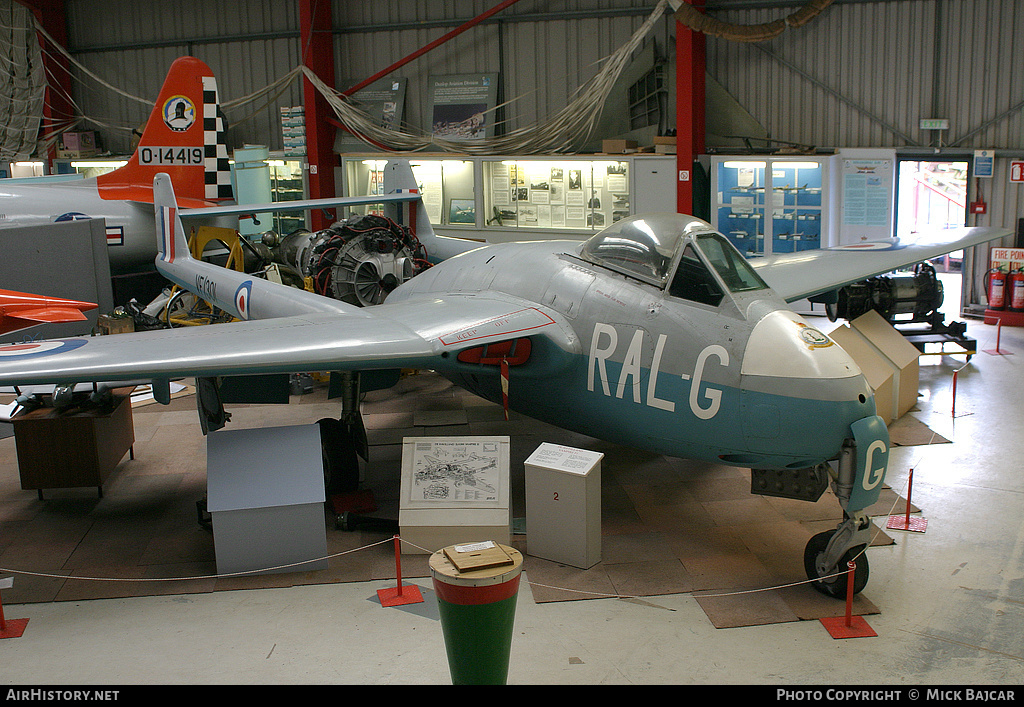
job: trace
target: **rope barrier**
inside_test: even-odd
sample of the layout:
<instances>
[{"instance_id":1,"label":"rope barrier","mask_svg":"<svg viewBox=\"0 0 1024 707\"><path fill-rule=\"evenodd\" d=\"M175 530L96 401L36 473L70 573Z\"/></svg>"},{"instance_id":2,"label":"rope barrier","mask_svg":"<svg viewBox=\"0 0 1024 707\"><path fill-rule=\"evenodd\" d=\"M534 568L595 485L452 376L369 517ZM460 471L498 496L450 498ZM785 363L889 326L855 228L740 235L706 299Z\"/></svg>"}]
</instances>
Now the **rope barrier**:
<instances>
[{"instance_id":1,"label":"rope barrier","mask_svg":"<svg viewBox=\"0 0 1024 707\"><path fill-rule=\"evenodd\" d=\"M138 583L157 582L177 582L220 579L242 576L248 576L295 567L323 560L333 559L388 543L393 542L393 536L383 540L359 547L321 557L266 568L229 573L181 577L149 578L131 578L93 577L37 572L0 567L0 572L44 578L81 581ZM836 573L813 579L809 579L780 585L737 591L713 593L698 593L702 590L678 593L689 593L696 598L717 598L775 591L835 578L848 573L846 569ZM537 587L576 594L585 594L593 597L623 599L649 599L650 596L597 592L553 586L531 581L527 577L527 583L532 587ZM854 562L861 556L883 530L876 527L876 532L869 543L853 558ZM435 552L399 537L401 542L427 554ZM899 501L899 493L897 497L888 515L892 514Z\"/></svg>"}]
</instances>

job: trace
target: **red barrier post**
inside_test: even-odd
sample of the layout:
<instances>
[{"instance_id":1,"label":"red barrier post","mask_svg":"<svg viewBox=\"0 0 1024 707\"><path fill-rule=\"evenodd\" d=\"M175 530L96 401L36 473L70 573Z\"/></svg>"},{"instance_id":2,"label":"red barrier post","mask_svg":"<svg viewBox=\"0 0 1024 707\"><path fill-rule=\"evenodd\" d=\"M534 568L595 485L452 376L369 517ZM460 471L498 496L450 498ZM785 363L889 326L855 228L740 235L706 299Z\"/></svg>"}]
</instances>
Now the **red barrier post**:
<instances>
[{"instance_id":1,"label":"red barrier post","mask_svg":"<svg viewBox=\"0 0 1024 707\"><path fill-rule=\"evenodd\" d=\"M421 593L416 585L409 585L403 589L402 579L400 535L393 535L394 543L397 583L396 587L378 590L377 593L382 605L387 607L417 603L423 603L423 599Z\"/></svg>"},{"instance_id":2,"label":"red barrier post","mask_svg":"<svg viewBox=\"0 0 1024 707\"><path fill-rule=\"evenodd\" d=\"M955 417L955 403L957 383L957 376L959 371L955 371L953 375L952 388L952 396L951 417Z\"/></svg>"},{"instance_id":3,"label":"red barrier post","mask_svg":"<svg viewBox=\"0 0 1024 707\"><path fill-rule=\"evenodd\" d=\"M834 639L845 638L874 637L878 635L861 616L854 616L852 608L854 588L856 563L848 560L846 608L845 617L824 617L819 620Z\"/></svg>"},{"instance_id":4,"label":"red barrier post","mask_svg":"<svg viewBox=\"0 0 1024 707\"><path fill-rule=\"evenodd\" d=\"M0 597L0 639L15 638L21 637L24 633L29 619L14 619L8 622L4 615L2 603L2 597ZM13 584L13 578L0 579L0 589L12 588Z\"/></svg>"},{"instance_id":5,"label":"red barrier post","mask_svg":"<svg viewBox=\"0 0 1024 707\"><path fill-rule=\"evenodd\" d=\"M846 607L845 624L848 629L852 626L852 608L854 584L854 577L856 566L855 562L852 560L848 562L847 585Z\"/></svg>"}]
</instances>

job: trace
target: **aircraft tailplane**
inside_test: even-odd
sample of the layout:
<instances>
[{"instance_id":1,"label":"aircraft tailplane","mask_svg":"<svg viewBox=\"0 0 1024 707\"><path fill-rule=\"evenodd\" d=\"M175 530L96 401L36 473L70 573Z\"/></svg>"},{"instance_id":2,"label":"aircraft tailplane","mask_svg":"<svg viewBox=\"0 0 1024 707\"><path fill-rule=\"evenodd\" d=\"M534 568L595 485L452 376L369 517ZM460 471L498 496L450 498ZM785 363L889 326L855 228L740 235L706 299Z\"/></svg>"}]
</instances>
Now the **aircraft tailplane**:
<instances>
[{"instance_id":1,"label":"aircraft tailplane","mask_svg":"<svg viewBox=\"0 0 1024 707\"><path fill-rule=\"evenodd\" d=\"M197 57L185 56L176 60L171 66L136 149L126 165L98 178L99 193L103 199L120 199L152 203L154 178L159 173L169 174L179 204L184 208L206 206L232 197L231 178L225 134L226 124L220 111L216 80L211 69Z\"/></svg>"},{"instance_id":2,"label":"aircraft tailplane","mask_svg":"<svg viewBox=\"0 0 1024 707\"><path fill-rule=\"evenodd\" d=\"M269 281L257 275L240 272L209 263L191 256L170 177L163 172L154 177L153 189L157 227L157 256L155 262L157 270L170 281L191 292L239 320L260 319L317 313L348 314L361 311L358 307L282 284Z\"/></svg>"},{"instance_id":3,"label":"aircraft tailplane","mask_svg":"<svg viewBox=\"0 0 1024 707\"><path fill-rule=\"evenodd\" d=\"M416 237L425 248L430 262L437 263L464 252L478 248L485 243L459 238L452 238L439 235L434 232L422 197L409 203L411 217L407 222L413 222ZM384 181L385 192L391 194L403 191L421 191L408 160L389 160L385 168Z\"/></svg>"},{"instance_id":4,"label":"aircraft tailplane","mask_svg":"<svg viewBox=\"0 0 1024 707\"><path fill-rule=\"evenodd\" d=\"M157 260L167 264L180 263L192 260L186 236L178 211L175 192L169 174L161 173L154 178L152 189L153 193L158 235L157 242Z\"/></svg>"}]
</instances>

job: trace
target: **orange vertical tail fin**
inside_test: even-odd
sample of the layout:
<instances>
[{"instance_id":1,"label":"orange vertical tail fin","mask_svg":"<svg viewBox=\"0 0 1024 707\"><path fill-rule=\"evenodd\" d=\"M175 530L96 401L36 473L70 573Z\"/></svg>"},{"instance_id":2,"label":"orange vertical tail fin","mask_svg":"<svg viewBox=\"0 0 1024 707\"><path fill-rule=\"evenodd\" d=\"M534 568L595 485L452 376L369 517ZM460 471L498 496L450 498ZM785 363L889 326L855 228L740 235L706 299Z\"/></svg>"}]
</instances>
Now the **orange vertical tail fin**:
<instances>
[{"instance_id":1,"label":"orange vertical tail fin","mask_svg":"<svg viewBox=\"0 0 1024 707\"><path fill-rule=\"evenodd\" d=\"M153 203L153 178L161 171L170 175L179 204L184 207L196 207L232 197L231 179L225 135L226 126L219 109L216 80L210 68L198 58L187 56L178 59L172 64L135 152L124 167L99 177L98 182L101 197L107 199L124 199Z\"/></svg>"}]
</instances>

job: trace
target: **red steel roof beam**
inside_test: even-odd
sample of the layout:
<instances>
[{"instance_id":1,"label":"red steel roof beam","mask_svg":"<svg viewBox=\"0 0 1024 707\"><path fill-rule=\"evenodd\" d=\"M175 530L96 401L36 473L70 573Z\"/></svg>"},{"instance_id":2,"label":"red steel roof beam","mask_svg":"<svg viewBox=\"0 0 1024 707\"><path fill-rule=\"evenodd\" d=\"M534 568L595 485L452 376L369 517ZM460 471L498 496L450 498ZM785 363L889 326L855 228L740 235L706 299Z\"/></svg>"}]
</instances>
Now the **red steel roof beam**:
<instances>
[{"instance_id":1,"label":"red steel roof beam","mask_svg":"<svg viewBox=\"0 0 1024 707\"><path fill-rule=\"evenodd\" d=\"M342 95L351 95L426 53L464 32L519 1L520 0L505 0L496 6L460 26L428 44L404 58L361 82L342 92Z\"/></svg>"}]
</instances>

